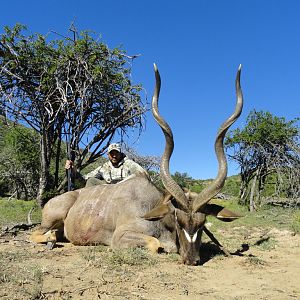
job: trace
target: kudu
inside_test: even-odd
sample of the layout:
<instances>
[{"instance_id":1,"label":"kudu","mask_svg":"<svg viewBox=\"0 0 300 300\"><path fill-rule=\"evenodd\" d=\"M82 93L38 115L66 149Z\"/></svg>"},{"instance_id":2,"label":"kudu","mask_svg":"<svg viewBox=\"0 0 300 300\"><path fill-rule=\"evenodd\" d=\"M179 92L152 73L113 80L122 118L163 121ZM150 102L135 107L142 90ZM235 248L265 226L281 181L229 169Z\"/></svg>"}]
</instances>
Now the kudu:
<instances>
[{"instance_id":1,"label":"kudu","mask_svg":"<svg viewBox=\"0 0 300 300\"><path fill-rule=\"evenodd\" d=\"M227 174L227 163L224 151L223 142L225 134L228 129L239 116L242 110L243 99L240 84L240 78L241 66L238 70L236 80L237 101L235 111L223 124L219 130L215 143L215 150L219 165L218 174L214 181L199 194L193 193L185 193L172 178L169 171L169 163L174 147L173 135L169 126L161 116L158 109L158 101L161 82L159 73L155 65L156 84L152 104L152 112L155 119L163 131L166 143L160 166L161 178L167 193L160 191L149 179L142 175L135 175L117 184L111 185L102 185L85 188L65 193L49 200L43 209L41 226L31 236L31 241L54 244L57 239L57 231L62 231L67 239L75 245L86 245L105 244L114 248L145 247L154 252L163 250L167 252L179 252L184 263L190 265L197 265L200 261L199 249L203 230L216 243L221 246L205 226L206 216L212 215L223 221L232 221L240 216L218 205L208 203L223 187Z\"/></svg>"}]
</instances>

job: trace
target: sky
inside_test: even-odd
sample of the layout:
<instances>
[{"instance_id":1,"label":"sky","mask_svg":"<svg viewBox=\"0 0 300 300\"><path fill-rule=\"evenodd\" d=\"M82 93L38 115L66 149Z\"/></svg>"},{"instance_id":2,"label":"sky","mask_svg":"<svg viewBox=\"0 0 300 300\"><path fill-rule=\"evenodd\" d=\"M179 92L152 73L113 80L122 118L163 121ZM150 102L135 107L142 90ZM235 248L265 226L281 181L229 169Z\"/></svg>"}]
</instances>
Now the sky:
<instances>
[{"instance_id":1,"label":"sky","mask_svg":"<svg viewBox=\"0 0 300 300\"><path fill-rule=\"evenodd\" d=\"M50 35L52 30L67 36L72 21L78 30L91 30L101 35L102 41L112 48L120 46L130 55L141 55L132 62L132 81L143 85L148 104L151 100L155 84L153 68L153 63L157 64L162 80L159 108L161 113L170 125L174 133L175 146L170 165L171 173L177 172L186 173L196 179L214 178L217 173L217 162L214 152L214 142L217 130L223 121L233 112L236 100L235 89L235 77L239 64L242 64L241 84L244 97L244 108L241 116L230 129L245 127L247 115L253 110L270 112L274 115L290 120L300 116L300 0L187 0L183 1L159 0L116 0L112 1L92 0L50 0L15 0L1 2L0 19L0 34L4 25L13 26L18 22L27 26L28 34L36 32ZM142 155L161 156L164 148L164 139L162 133L149 112L146 116L145 130L139 138L135 132L129 133L129 145ZM229 160L228 175L239 174L239 169L237 165Z\"/></svg>"}]
</instances>

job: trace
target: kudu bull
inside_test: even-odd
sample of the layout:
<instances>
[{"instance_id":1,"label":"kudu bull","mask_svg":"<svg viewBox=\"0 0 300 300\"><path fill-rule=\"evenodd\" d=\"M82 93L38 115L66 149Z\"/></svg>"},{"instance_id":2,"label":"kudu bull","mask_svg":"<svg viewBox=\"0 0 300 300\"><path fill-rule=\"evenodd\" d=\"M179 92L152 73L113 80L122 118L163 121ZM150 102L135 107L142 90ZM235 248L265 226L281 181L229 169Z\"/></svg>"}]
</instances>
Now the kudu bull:
<instances>
[{"instance_id":1,"label":"kudu bull","mask_svg":"<svg viewBox=\"0 0 300 300\"><path fill-rule=\"evenodd\" d=\"M225 134L228 129L239 116L242 110L243 100L240 84L240 77L241 67L239 67L236 78L236 85L237 101L235 111L223 124L219 130L215 143L215 150L219 165L218 174L214 181L199 194L193 193L185 193L172 178L169 171L169 162L174 146L172 131L167 123L161 116L158 109L158 101L161 81L159 73L155 65L156 84L152 104L152 114L164 133L166 144L160 167L162 181L167 193L160 191L149 179L144 176L137 175L122 182L114 185L102 185L85 188L65 193L50 200L43 209L42 216L42 222L40 228L32 234L31 239L36 242L56 242L56 231L63 230L65 237L72 243L76 245L86 245L105 244L114 248L145 247L154 252L163 250L167 252L179 252L184 263L190 265L197 265L200 260L199 248L200 248L202 232L206 232L214 242L218 243L205 226L206 216L212 215L223 221L232 221L240 216L218 205L208 203L223 187L227 174L227 163L224 151L223 142Z\"/></svg>"}]
</instances>

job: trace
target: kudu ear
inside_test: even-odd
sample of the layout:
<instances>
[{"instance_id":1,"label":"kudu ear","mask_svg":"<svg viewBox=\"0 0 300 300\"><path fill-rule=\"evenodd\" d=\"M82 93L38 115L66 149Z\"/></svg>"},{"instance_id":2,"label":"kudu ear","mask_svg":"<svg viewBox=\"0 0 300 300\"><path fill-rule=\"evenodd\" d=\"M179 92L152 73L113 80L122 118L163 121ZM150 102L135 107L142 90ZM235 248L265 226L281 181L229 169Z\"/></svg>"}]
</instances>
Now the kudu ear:
<instances>
[{"instance_id":1,"label":"kudu ear","mask_svg":"<svg viewBox=\"0 0 300 300\"><path fill-rule=\"evenodd\" d=\"M163 203L155 207L143 216L141 217L143 218L150 221L152 220L153 221L161 219L167 215L167 214L171 212L171 209L169 204L167 204Z\"/></svg>"},{"instance_id":2,"label":"kudu ear","mask_svg":"<svg viewBox=\"0 0 300 300\"><path fill-rule=\"evenodd\" d=\"M153 209L148 212L143 216L141 217L147 220L151 220L153 221L161 219L171 212L171 206L170 201L173 195L167 194L162 199Z\"/></svg>"},{"instance_id":3,"label":"kudu ear","mask_svg":"<svg viewBox=\"0 0 300 300\"><path fill-rule=\"evenodd\" d=\"M217 218L222 221L227 222L231 222L243 216L241 215L240 215L227 209L222 206L215 204L206 204L200 211L208 215L211 215Z\"/></svg>"}]
</instances>

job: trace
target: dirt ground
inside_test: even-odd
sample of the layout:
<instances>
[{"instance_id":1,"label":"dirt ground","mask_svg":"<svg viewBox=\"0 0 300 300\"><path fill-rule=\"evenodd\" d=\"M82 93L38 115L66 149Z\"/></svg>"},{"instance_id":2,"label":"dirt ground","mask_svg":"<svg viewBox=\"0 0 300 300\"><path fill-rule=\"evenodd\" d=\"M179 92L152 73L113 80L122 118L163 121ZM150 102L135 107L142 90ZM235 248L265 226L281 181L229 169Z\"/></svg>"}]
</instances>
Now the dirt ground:
<instances>
[{"instance_id":1,"label":"dirt ground","mask_svg":"<svg viewBox=\"0 0 300 300\"><path fill-rule=\"evenodd\" d=\"M15 236L5 235L0 236L0 299L131 299L164 300L195 299L281 299L300 299L300 236L287 231L280 231L276 229L262 230L257 228L247 229L238 227L225 232L219 232L221 241L229 240L226 246L233 255L229 257L222 255L207 240L200 252L206 253L202 265L194 267L181 264L179 255L163 254L152 255L143 250L133 251L124 250L115 252L104 246L92 246L86 247L74 246L68 243L59 243L54 249L49 250L43 245L37 245L28 241L29 231L23 231Z\"/></svg>"}]
</instances>

